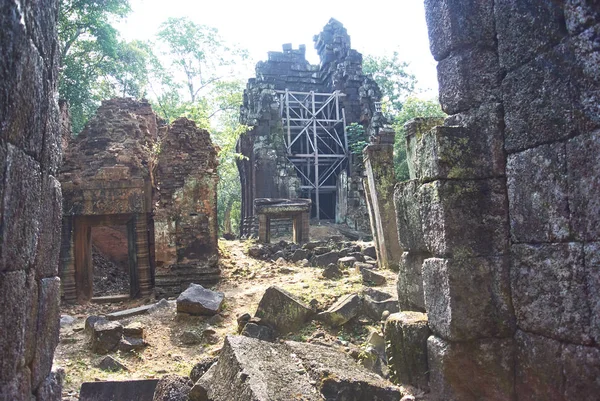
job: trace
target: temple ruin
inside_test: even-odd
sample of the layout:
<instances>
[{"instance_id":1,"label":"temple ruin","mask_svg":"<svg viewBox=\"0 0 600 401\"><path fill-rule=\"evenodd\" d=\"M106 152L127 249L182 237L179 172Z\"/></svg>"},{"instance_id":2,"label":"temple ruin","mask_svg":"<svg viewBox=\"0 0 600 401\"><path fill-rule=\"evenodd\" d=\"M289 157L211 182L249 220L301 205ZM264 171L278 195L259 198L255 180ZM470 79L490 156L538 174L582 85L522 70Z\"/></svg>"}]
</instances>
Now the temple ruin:
<instances>
[{"instance_id":1,"label":"temple ruin","mask_svg":"<svg viewBox=\"0 0 600 401\"><path fill-rule=\"evenodd\" d=\"M63 217L61 267L64 299L68 301L80 300L84 301L103 295L94 293L92 281L92 228L98 226L125 226L129 259L129 297L147 296L155 292L159 295L174 295L180 293L191 283L215 283L219 276L217 261L216 187L217 152L205 130L198 129L192 121L180 118L168 126L158 119L147 102L128 99L113 99L102 103L96 114L77 137L68 142L59 179L63 185Z\"/></svg>"},{"instance_id":2,"label":"temple ruin","mask_svg":"<svg viewBox=\"0 0 600 401\"><path fill-rule=\"evenodd\" d=\"M260 198L306 198L312 201L312 217L346 224L354 229L369 231L369 223L362 180L363 170L354 166L346 129L352 123L358 123L367 129L376 130L382 122L374 117L381 94L375 82L362 72L362 55L351 47L349 36L341 23L332 18L320 34L313 37L320 60L320 65L310 65L305 57L305 45L294 50L290 44L283 45L283 52L269 52L268 60L257 64L255 77L248 81L241 110L241 122L251 127L250 131L242 136L238 142L238 152L245 156L238 164L242 189L242 236L251 233L255 224L254 200Z\"/></svg>"}]
</instances>

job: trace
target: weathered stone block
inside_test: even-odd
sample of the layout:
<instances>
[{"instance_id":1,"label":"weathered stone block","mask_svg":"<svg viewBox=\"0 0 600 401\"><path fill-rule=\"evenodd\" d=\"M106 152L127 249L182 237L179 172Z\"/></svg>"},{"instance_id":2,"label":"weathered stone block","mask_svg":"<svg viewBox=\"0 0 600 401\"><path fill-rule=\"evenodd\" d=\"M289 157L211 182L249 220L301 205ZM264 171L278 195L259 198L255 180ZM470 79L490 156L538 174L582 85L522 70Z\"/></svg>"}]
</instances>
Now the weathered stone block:
<instances>
[{"instance_id":1,"label":"weathered stone block","mask_svg":"<svg viewBox=\"0 0 600 401\"><path fill-rule=\"evenodd\" d=\"M343 325L358 315L361 308L361 298L356 294L350 294L342 297L326 311L318 314L317 317L330 325L335 327Z\"/></svg>"},{"instance_id":2,"label":"weathered stone block","mask_svg":"<svg viewBox=\"0 0 600 401\"><path fill-rule=\"evenodd\" d=\"M400 258L398 279L397 280L397 289L399 306L402 311L409 311L411 310L424 312L425 310L422 269L423 261L431 255L414 252L404 252Z\"/></svg>"},{"instance_id":3,"label":"weathered stone block","mask_svg":"<svg viewBox=\"0 0 600 401\"><path fill-rule=\"evenodd\" d=\"M172 374L164 376L157 382L153 397L153 401L182 401L187 400L193 384L189 378Z\"/></svg>"},{"instance_id":4,"label":"weathered stone block","mask_svg":"<svg viewBox=\"0 0 600 401\"><path fill-rule=\"evenodd\" d=\"M582 108L581 112L594 128L600 127L600 71L597 67L600 63L600 21L597 24L587 29L577 36L572 38L572 42L579 67L582 71L583 75L577 82L580 92L580 101ZM600 5L595 6L600 10Z\"/></svg>"},{"instance_id":5,"label":"weathered stone block","mask_svg":"<svg viewBox=\"0 0 600 401\"><path fill-rule=\"evenodd\" d=\"M562 346L560 342L548 338L518 331L516 337L516 375L515 388L520 400L527 401L563 401L564 382L561 361L561 352Z\"/></svg>"},{"instance_id":6,"label":"weathered stone block","mask_svg":"<svg viewBox=\"0 0 600 401\"><path fill-rule=\"evenodd\" d=\"M332 263L334 264L338 262L339 257L339 253L335 251L331 251L320 255L315 255L311 260L312 264L315 266L319 266L323 267L327 266Z\"/></svg>"},{"instance_id":7,"label":"weathered stone block","mask_svg":"<svg viewBox=\"0 0 600 401\"><path fill-rule=\"evenodd\" d=\"M591 334L597 343L600 343L600 242L592 242L584 245L584 250L585 272L586 276L585 281L587 284L587 290L588 304L590 309L591 319L590 326L591 330Z\"/></svg>"},{"instance_id":8,"label":"weathered stone block","mask_svg":"<svg viewBox=\"0 0 600 401\"><path fill-rule=\"evenodd\" d=\"M35 263L38 277L44 278L58 275L59 250L61 243L62 198L62 195L60 183L52 176L44 176L42 187L43 198L41 200L41 213L39 221L40 232L38 244L36 252L36 259Z\"/></svg>"},{"instance_id":9,"label":"weathered stone block","mask_svg":"<svg viewBox=\"0 0 600 401\"><path fill-rule=\"evenodd\" d=\"M508 156L507 169L507 182L511 231L512 242L558 242L566 240L570 235L567 178L567 167L565 151L565 146L562 142L548 145L544 145Z\"/></svg>"},{"instance_id":10,"label":"weathered stone block","mask_svg":"<svg viewBox=\"0 0 600 401\"><path fill-rule=\"evenodd\" d=\"M502 77L497 54L493 51L480 49L469 49L451 55L438 63L439 100L443 110L448 114L455 114L478 106L482 103L498 103L501 97L499 89Z\"/></svg>"},{"instance_id":11,"label":"weathered stone block","mask_svg":"<svg viewBox=\"0 0 600 401\"><path fill-rule=\"evenodd\" d=\"M438 336L453 341L467 341L487 337L510 337L515 330L515 323L511 300L508 257L485 257L458 259L444 259L434 258L426 259L423 264L423 274L425 301L430 327Z\"/></svg>"},{"instance_id":12,"label":"weathered stone block","mask_svg":"<svg viewBox=\"0 0 600 401\"><path fill-rule=\"evenodd\" d=\"M600 5L597 0L566 0L564 11L567 28L570 34L576 34L582 31L591 25L600 23Z\"/></svg>"},{"instance_id":13,"label":"weathered stone block","mask_svg":"<svg viewBox=\"0 0 600 401\"><path fill-rule=\"evenodd\" d=\"M312 313L311 309L300 302L296 297L284 290L275 286L270 286L265 292L256 310L255 316L259 318L266 324L271 326L280 334L285 334L295 331L301 327Z\"/></svg>"},{"instance_id":14,"label":"weathered stone block","mask_svg":"<svg viewBox=\"0 0 600 401\"><path fill-rule=\"evenodd\" d=\"M42 197L41 186L42 178L39 164L21 150L9 144L7 148L5 179L3 186L3 230L4 234L1 239L0 257L1 256L0 270L23 270L28 268L34 263L39 237L40 201Z\"/></svg>"},{"instance_id":15,"label":"weathered stone block","mask_svg":"<svg viewBox=\"0 0 600 401\"><path fill-rule=\"evenodd\" d=\"M398 233L398 237L401 248L417 252L427 250L423 235L419 201L418 194L418 180L412 180L404 182L398 183L395 188L394 199L397 221Z\"/></svg>"},{"instance_id":16,"label":"weathered stone block","mask_svg":"<svg viewBox=\"0 0 600 401\"><path fill-rule=\"evenodd\" d=\"M32 364L32 385L35 388L47 377L51 370L54 354L54 350L58 344L59 340L60 322L60 280L57 276L52 278L46 278L39 281L39 290L38 317L36 333L35 355Z\"/></svg>"},{"instance_id":17,"label":"weathered stone block","mask_svg":"<svg viewBox=\"0 0 600 401\"><path fill-rule=\"evenodd\" d=\"M502 401L511 400L515 398L514 383L514 339L488 339L464 343L454 343L448 342L431 335L428 340L428 361L430 376L429 384L431 389L432 400L441 401Z\"/></svg>"},{"instance_id":18,"label":"weathered stone block","mask_svg":"<svg viewBox=\"0 0 600 401\"><path fill-rule=\"evenodd\" d=\"M416 168L416 160L417 156L416 151L417 144L421 139L424 134L437 125L443 125L444 121L443 117L418 117L412 119L406 123L404 125L406 148L406 161L410 179L418 179Z\"/></svg>"},{"instance_id":19,"label":"weathered stone block","mask_svg":"<svg viewBox=\"0 0 600 401\"><path fill-rule=\"evenodd\" d=\"M499 56L503 68L511 70L527 62L539 54L549 49L560 41L567 33L564 21L563 3L529 0L499 0L494 3ZM524 85L531 85L530 82Z\"/></svg>"},{"instance_id":20,"label":"weathered stone block","mask_svg":"<svg viewBox=\"0 0 600 401\"><path fill-rule=\"evenodd\" d=\"M436 181L422 185L419 189L419 200L420 214L422 218L422 229L428 252L435 256L453 256L457 258L491 255L500 255L508 252L508 218L505 181L501 179L488 179L486 180L458 181Z\"/></svg>"},{"instance_id":21,"label":"weathered stone block","mask_svg":"<svg viewBox=\"0 0 600 401\"><path fill-rule=\"evenodd\" d=\"M493 47L495 43L495 23L493 17L493 3L473 0L426 0L425 5L427 25L429 29L430 49L433 56L438 61L443 60L453 49L478 46L483 47Z\"/></svg>"},{"instance_id":22,"label":"weathered stone block","mask_svg":"<svg viewBox=\"0 0 600 401\"><path fill-rule=\"evenodd\" d=\"M568 197L571 221L573 232L577 239L585 241L600 241L600 186L598 182L600 175L600 160L598 156L600 152L600 130L591 134L582 135L567 141L566 150L568 181Z\"/></svg>"},{"instance_id":23,"label":"weathered stone block","mask_svg":"<svg viewBox=\"0 0 600 401\"><path fill-rule=\"evenodd\" d=\"M592 340L590 336L590 312L586 296L586 274L584 264L583 245L578 243L563 243L561 244L515 245L511 246L511 278L513 303L519 328L526 331L541 334L548 337L580 344L589 344Z\"/></svg>"},{"instance_id":24,"label":"weathered stone block","mask_svg":"<svg viewBox=\"0 0 600 401\"><path fill-rule=\"evenodd\" d=\"M383 314L386 310L389 313L395 313L399 312L398 303L398 299L390 294L370 287L365 287L363 291L363 300L362 304L363 308L363 313L370 318L375 321L383 320Z\"/></svg>"},{"instance_id":25,"label":"weathered stone block","mask_svg":"<svg viewBox=\"0 0 600 401\"><path fill-rule=\"evenodd\" d=\"M47 376L43 382L38 388L36 394L36 401L62 401L62 388L65 377L65 373L63 369L58 369L52 371L50 375Z\"/></svg>"},{"instance_id":26,"label":"weathered stone block","mask_svg":"<svg viewBox=\"0 0 600 401\"><path fill-rule=\"evenodd\" d=\"M416 312L403 312L391 314L385 322L385 339L386 349L385 349L392 378L397 384L409 384L424 389L428 388L428 378L427 343L430 332L427 323L427 314Z\"/></svg>"},{"instance_id":27,"label":"weathered stone block","mask_svg":"<svg viewBox=\"0 0 600 401\"><path fill-rule=\"evenodd\" d=\"M595 347L591 347L572 345L565 345L562 354L563 369L565 380L565 388L564 399L568 400L579 399L584 400L597 398L600 393L600 349Z\"/></svg>"},{"instance_id":28,"label":"weathered stone block","mask_svg":"<svg viewBox=\"0 0 600 401\"><path fill-rule=\"evenodd\" d=\"M0 293L2 296L0 299L0 325L3 329L0 338L0 370L0 383L8 382L14 375L18 367L24 365L25 353L25 348L26 310L27 304L26 300L33 295L26 285L26 275L24 271L16 271L14 272L0 273Z\"/></svg>"},{"instance_id":29,"label":"weathered stone block","mask_svg":"<svg viewBox=\"0 0 600 401\"><path fill-rule=\"evenodd\" d=\"M561 44L550 51L540 56L518 69L508 74L503 81L502 88L504 100L506 131L505 129L505 149L510 153L538 145L567 138L587 130L590 124L589 119L581 111L580 94L574 77L581 77L581 71L576 65L575 55L572 48L566 44Z\"/></svg>"},{"instance_id":30,"label":"weathered stone block","mask_svg":"<svg viewBox=\"0 0 600 401\"><path fill-rule=\"evenodd\" d=\"M194 315L215 315L220 311L224 298L224 293L210 290L198 284L191 284L177 299L177 311L187 313Z\"/></svg>"},{"instance_id":31,"label":"weathered stone block","mask_svg":"<svg viewBox=\"0 0 600 401\"><path fill-rule=\"evenodd\" d=\"M501 130L491 131L495 136L487 136L476 130L469 127L458 127L438 126L427 132L417 144L417 176L424 182L440 179L472 179L504 176L504 164L503 139Z\"/></svg>"},{"instance_id":32,"label":"weathered stone block","mask_svg":"<svg viewBox=\"0 0 600 401\"><path fill-rule=\"evenodd\" d=\"M123 327L120 323L116 322L103 321L101 320L92 325L91 348L94 353L105 354L117 348L121 341L123 332Z\"/></svg>"}]
</instances>

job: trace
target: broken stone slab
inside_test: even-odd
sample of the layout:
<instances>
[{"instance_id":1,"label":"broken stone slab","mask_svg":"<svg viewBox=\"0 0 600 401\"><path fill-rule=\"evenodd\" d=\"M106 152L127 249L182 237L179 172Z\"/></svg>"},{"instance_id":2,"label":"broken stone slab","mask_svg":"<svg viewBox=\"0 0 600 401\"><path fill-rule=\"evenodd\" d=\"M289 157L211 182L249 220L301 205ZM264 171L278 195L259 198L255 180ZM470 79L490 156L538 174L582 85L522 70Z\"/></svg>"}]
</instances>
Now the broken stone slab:
<instances>
[{"instance_id":1,"label":"broken stone slab","mask_svg":"<svg viewBox=\"0 0 600 401\"><path fill-rule=\"evenodd\" d=\"M92 333L91 336L91 348L93 352L100 354L105 354L117 348L121 340L123 333L123 327L120 323L101 320L93 324L91 328Z\"/></svg>"},{"instance_id":2,"label":"broken stone slab","mask_svg":"<svg viewBox=\"0 0 600 401\"><path fill-rule=\"evenodd\" d=\"M237 324L238 324L237 328L237 332L240 333L248 322L249 322L252 316L248 313L244 313L237 318Z\"/></svg>"},{"instance_id":3,"label":"broken stone slab","mask_svg":"<svg viewBox=\"0 0 600 401\"><path fill-rule=\"evenodd\" d=\"M185 377L176 375L168 375L161 378L157 383L152 401L188 401L190 391L193 384L189 377Z\"/></svg>"},{"instance_id":4,"label":"broken stone slab","mask_svg":"<svg viewBox=\"0 0 600 401\"><path fill-rule=\"evenodd\" d=\"M199 379L189 396L191 401L203 400L222 401L261 401L301 399L306 401L327 400L361 401L399 401L401 397L400 390L375 374L364 369L347 355L328 347L296 342L271 343L240 336L227 336L217 364L213 365L206 374Z\"/></svg>"},{"instance_id":5,"label":"broken stone slab","mask_svg":"<svg viewBox=\"0 0 600 401\"><path fill-rule=\"evenodd\" d=\"M363 313L370 318L376 321L382 320L383 315L387 310L388 314L399 312L398 299L390 294L371 288L366 288L363 292Z\"/></svg>"},{"instance_id":6,"label":"broken stone slab","mask_svg":"<svg viewBox=\"0 0 600 401\"><path fill-rule=\"evenodd\" d=\"M205 357L195 364L190 373L190 378L194 384L209 370L209 368L216 362L218 358L216 357Z\"/></svg>"},{"instance_id":7,"label":"broken stone slab","mask_svg":"<svg viewBox=\"0 0 600 401\"><path fill-rule=\"evenodd\" d=\"M88 316L85 321L84 328L84 332L88 335L92 335L93 333L93 328L96 323L101 322L106 322L108 321L104 318L105 317L92 315L93 316Z\"/></svg>"},{"instance_id":8,"label":"broken stone slab","mask_svg":"<svg viewBox=\"0 0 600 401\"><path fill-rule=\"evenodd\" d=\"M118 350L124 352L138 351L144 349L148 344L142 338L138 338L130 337L123 336L120 341L118 345Z\"/></svg>"},{"instance_id":9,"label":"broken stone slab","mask_svg":"<svg viewBox=\"0 0 600 401\"><path fill-rule=\"evenodd\" d=\"M323 255L333 250L330 247L326 246L321 246L314 248L314 250L313 251L315 255Z\"/></svg>"},{"instance_id":10,"label":"broken stone slab","mask_svg":"<svg viewBox=\"0 0 600 401\"><path fill-rule=\"evenodd\" d=\"M337 265L333 264L330 264L323 270L322 275L325 278L332 279L338 277L340 277L342 274Z\"/></svg>"},{"instance_id":11,"label":"broken stone slab","mask_svg":"<svg viewBox=\"0 0 600 401\"><path fill-rule=\"evenodd\" d=\"M325 267L332 263L336 264L339 258L339 253L335 251L331 251L321 255L316 255L312 258L312 262L313 266L321 267Z\"/></svg>"},{"instance_id":12,"label":"broken stone slab","mask_svg":"<svg viewBox=\"0 0 600 401\"><path fill-rule=\"evenodd\" d=\"M340 326L346 323L358 315L361 309L361 298L356 294L351 294L342 297L326 311L318 314L317 318L334 327Z\"/></svg>"},{"instance_id":13,"label":"broken stone slab","mask_svg":"<svg viewBox=\"0 0 600 401\"><path fill-rule=\"evenodd\" d=\"M311 241L306 243L301 247L308 250L313 250L318 247L320 247L326 245L326 242L320 241Z\"/></svg>"},{"instance_id":14,"label":"broken stone slab","mask_svg":"<svg viewBox=\"0 0 600 401\"><path fill-rule=\"evenodd\" d=\"M374 259L377 259L377 255L375 246L366 246L362 251L362 253L366 256L368 256Z\"/></svg>"},{"instance_id":15,"label":"broken stone slab","mask_svg":"<svg viewBox=\"0 0 600 401\"><path fill-rule=\"evenodd\" d=\"M177 312L187 313L193 315L215 315L220 311L224 296L223 292L218 292L207 289L200 285L196 284L191 284L177 299Z\"/></svg>"},{"instance_id":16,"label":"broken stone slab","mask_svg":"<svg viewBox=\"0 0 600 401\"><path fill-rule=\"evenodd\" d=\"M79 395L79 401L104 401L108 400L131 401L153 401L154 394L158 379L148 379L146 380L114 381L96 382L86 382L82 384Z\"/></svg>"},{"instance_id":17,"label":"broken stone slab","mask_svg":"<svg viewBox=\"0 0 600 401\"><path fill-rule=\"evenodd\" d=\"M128 368L116 359L109 355L107 355L100 360L96 365L100 370L113 372L123 370L128 372Z\"/></svg>"},{"instance_id":18,"label":"broken stone slab","mask_svg":"<svg viewBox=\"0 0 600 401\"><path fill-rule=\"evenodd\" d=\"M340 268L348 268L352 267L357 260L355 257L350 256L346 256L346 257L339 258L337 263Z\"/></svg>"},{"instance_id":19,"label":"broken stone slab","mask_svg":"<svg viewBox=\"0 0 600 401\"><path fill-rule=\"evenodd\" d=\"M168 301L164 298L162 298L162 299L150 307L147 312L150 314L157 313L157 312L166 310L174 306L175 302L176 301Z\"/></svg>"},{"instance_id":20,"label":"broken stone slab","mask_svg":"<svg viewBox=\"0 0 600 401\"><path fill-rule=\"evenodd\" d=\"M180 336L180 341L185 345L196 345L201 343L202 341L202 336L197 333L191 330L185 330Z\"/></svg>"},{"instance_id":21,"label":"broken stone slab","mask_svg":"<svg viewBox=\"0 0 600 401\"><path fill-rule=\"evenodd\" d=\"M275 334L274 330L267 326L258 324L253 322L248 322L245 326L241 333L242 336L259 339L259 340L272 342L275 338Z\"/></svg>"},{"instance_id":22,"label":"broken stone slab","mask_svg":"<svg viewBox=\"0 0 600 401\"><path fill-rule=\"evenodd\" d=\"M289 258L291 262L296 262L301 261L310 257L310 253L308 250L304 249L298 249L294 251L294 252Z\"/></svg>"},{"instance_id":23,"label":"broken stone slab","mask_svg":"<svg viewBox=\"0 0 600 401\"><path fill-rule=\"evenodd\" d=\"M298 330L312 314L311 309L299 301L296 297L284 290L276 286L270 286L265 292L259 303L255 316L261 319L264 324L270 326L280 334L285 334Z\"/></svg>"},{"instance_id":24,"label":"broken stone slab","mask_svg":"<svg viewBox=\"0 0 600 401\"><path fill-rule=\"evenodd\" d=\"M379 286L377 285L382 285L386 283L386 278L382 275L372 270L372 266L366 263L355 262L354 266L357 272L360 272L364 283Z\"/></svg>"},{"instance_id":25,"label":"broken stone slab","mask_svg":"<svg viewBox=\"0 0 600 401\"><path fill-rule=\"evenodd\" d=\"M142 323L138 322L133 322L124 327L123 331L123 335L128 337L139 338L144 338L145 328L145 327Z\"/></svg>"},{"instance_id":26,"label":"broken stone slab","mask_svg":"<svg viewBox=\"0 0 600 401\"><path fill-rule=\"evenodd\" d=\"M154 306L154 303L149 305L145 305L138 307L120 311L110 313L106 315L107 319L112 321L119 320L147 313L150 308Z\"/></svg>"},{"instance_id":27,"label":"broken stone slab","mask_svg":"<svg viewBox=\"0 0 600 401\"><path fill-rule=\"evenodd\" d=\"M386 321L384 331L385 335L386 353L392 381L396 383L408 384L425 390L428 389L428 376L427 343L430 332L428 325L426 314L418 312L403 312L391 314Z\"/></svg>"}]
</instances>

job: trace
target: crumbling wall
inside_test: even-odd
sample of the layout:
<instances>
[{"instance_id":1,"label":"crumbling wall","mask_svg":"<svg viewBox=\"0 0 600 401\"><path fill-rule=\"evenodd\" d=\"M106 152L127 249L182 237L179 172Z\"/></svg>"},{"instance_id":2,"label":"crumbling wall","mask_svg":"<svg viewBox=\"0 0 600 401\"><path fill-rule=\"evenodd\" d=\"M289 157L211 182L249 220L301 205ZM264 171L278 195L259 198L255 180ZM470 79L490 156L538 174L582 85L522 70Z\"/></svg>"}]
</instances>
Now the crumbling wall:
<instances>
[{"instance_id":1,"label":"crumbling wall","mask_svg":"<svg viewBox=\"0 0 600 401\"><path fill-rule=\"evenodd\" d=\"M160 295L175 295L186 289L190 283L205 284L217 282L219 275L218 262L217 202L218 166L217 149L213 146L208 131L196 127L194 122L185 118L180 118L172 123L163 135L157 160L156 183L160 196L154 212L154 238L156 261L156 293Z\"/></svg>"},{"instance_id":2,"label":"crumbling wall","mask_svg":"<svg viewBox=\"0 0 600 401\"><path fill-rule=\"evenodd\" d=\"M59 319L60 281L58 277L58 253L60 244L61 188L56 178L61 160L61 143L58 106L56 96L58 70L56 28L58 1L48 1L23 3L11 0L1 0L0 5L0 55L0 158L2 165L0 172L0 288L0 401L36 400L41 401L61 400L61 374L51 372L54 350L59 340Z\"/></svg>"},{"instance_id":3,"label":"crumbling wall","mask_svg":"<svg viewBox=\"0 0 600 401\"><path fill-rule=\"evenodd\" d=\"M345 94L340 102L345 111L347 125L356 121L367 127L375 113L375 103L381 99L381 93L375 82L362 72L362 55L351 48L349 35L341 23L332 18L320 34L314 37L315 47L320 57L320 65L311 65L305 58L305 48L302 44L298 49L292 49L290 44L283 45L283 52L269 52L268 60L256 65L256 78L251 78L244 93L244 102L241 108L241 122L252 127L238 142L237 151L247 157L238 161L242 191L242 220L253 217L253 200L257 198L295 198L300 196L300 181L292 164L287 160L281 116L281 104L276 91L287 89L291 91L329 93L339 91ZM337 185L343 192L344 215L337 213L339 222L346 223L359 230L369 230L369 222L362 179L364 171L359 169L349 174L346 181ZM245 226L250 227L250 223L246 221Z\"/></svg>"},{"instance_id":4,"label":"crumbling wall","mask_svg":"<svg viewBox=\"0 0 600 401\"><path fill-rule=\"evenodd\" d=\"M422 265L425 305L433 334L428 341L430 384L435 400L561 400L597 398L600 391L599 305L600 175L600 74L600 5L595 0L571 0L563 2L509 0L469 1L425 0L432 53L437 61L441 108L450 115L443 124L423 134L415 144L414 165L415 179L398 185L395 194L400 241L409 252L426 257L413 262Z\"/></svg>"}]
</instances>

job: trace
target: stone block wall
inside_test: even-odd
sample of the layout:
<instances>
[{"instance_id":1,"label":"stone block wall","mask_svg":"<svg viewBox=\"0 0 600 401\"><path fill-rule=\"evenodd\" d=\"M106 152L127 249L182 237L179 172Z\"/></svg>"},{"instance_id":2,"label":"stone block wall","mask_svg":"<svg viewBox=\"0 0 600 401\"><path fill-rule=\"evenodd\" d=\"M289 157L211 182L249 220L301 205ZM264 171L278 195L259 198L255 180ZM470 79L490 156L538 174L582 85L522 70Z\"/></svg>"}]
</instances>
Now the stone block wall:
<instances>
[{"instance_id":1,"label":"stone block wall","mask_svg":"<svg viewBox=\"0 0 600 401\"><path fill-rule=\"evenodd\" d=\"M424 302L433 335L428 340L430 387L436 400L549 400L596 399L600 393L599 305L600 175L600 6L596 0L567 0L563 1L519 0L474 1L425 0L432 53L437 61L441 108L450 115L442 125L425 133L415 145L414 179L398 185L395 193L400 243L409 253L425 255L422 265Z\"/></svg>"},{"instance_id":2,"label":"stone block wall","mask_svg":"<svg viewBox=\"0 0 600 401\"><path fill-rule=\"evenodd\" d=\"M51 372L54 350L59 340L59 321L60 281L58 277L58 254L60 245L61 187L56 178L61 160L61 140L58 104L56 98L58 71L58 48L56 28L58 13L58 2L53 0L33 3L23 3L11 0L1 0L0 6L0 103L0 197L2 204L0 208L0 401L52 401L61 399L62 375Z\"/></svg>"}]
</instances>

